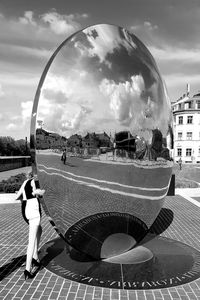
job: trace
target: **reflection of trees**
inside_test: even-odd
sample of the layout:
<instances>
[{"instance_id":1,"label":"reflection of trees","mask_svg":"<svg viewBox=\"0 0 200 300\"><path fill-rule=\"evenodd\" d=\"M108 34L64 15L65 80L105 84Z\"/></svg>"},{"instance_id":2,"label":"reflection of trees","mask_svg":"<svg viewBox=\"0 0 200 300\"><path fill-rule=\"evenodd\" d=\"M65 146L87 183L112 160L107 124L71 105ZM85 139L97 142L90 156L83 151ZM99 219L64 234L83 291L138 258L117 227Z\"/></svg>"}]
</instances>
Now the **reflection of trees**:
<instances>
[{"instance_id":1,"label":"reflection of trees","mask_svg":"<svg viewBox=\"0 0 200 300\"><path fill-rule=\"evenodd\" d=\"M30 148L28 142L27 144L27 139L23 140L25 139L16 140L11 137L7 136L3 137L4 136L0 137L0 156L19 156L30 155Z\"/></svg>"},{"instance_id":2,"label":"reflection of trees","mask_svg":"<svg viewBox=\"0 0 200 300\"><path fill-rule=\"evenodd\" d=\"M136 158L141 160L142 159L153 160L157 160L158 157L163 158L167 160L170 160L169 148L168 150L167 146L167 142L165 137L164 139L162 133L159 129L156 129L152 130L152 134L153 134L151 143L150 144L143 138L138 138L136 141Z\"/></svg>"},{"instance_id":3,"label":"reflection of trees","mask_svg":"<svg viewBox=\"0 0 200 300\"><path fill-rule=\"evenodd\" d=\"M170 160L170 157L168 148L166 146L166 140L167 139L163 138L162 132L158 129L155 129L151 131L153 134L151 144L147 144L146 142L146 147L144 155L144 159L145 158L149 160L157 160L158 157L163 158L167 160Z\"/></svg>"},{"instance_id":4,"label":"reflection of trees","mask_svg":"<svg viewBox=\"0 0 200 300\"><path fill-rule=\"evenodd\" d=\"M150 147L151 155L151 156L153 160L157 160L158 157L161 157L167 160L171 159L170 158L169 151L166 147L166 139L164 139L162 134L160 130L156 129L154 129L153 132L152 142Z\"/></svg>"}]
</instances>

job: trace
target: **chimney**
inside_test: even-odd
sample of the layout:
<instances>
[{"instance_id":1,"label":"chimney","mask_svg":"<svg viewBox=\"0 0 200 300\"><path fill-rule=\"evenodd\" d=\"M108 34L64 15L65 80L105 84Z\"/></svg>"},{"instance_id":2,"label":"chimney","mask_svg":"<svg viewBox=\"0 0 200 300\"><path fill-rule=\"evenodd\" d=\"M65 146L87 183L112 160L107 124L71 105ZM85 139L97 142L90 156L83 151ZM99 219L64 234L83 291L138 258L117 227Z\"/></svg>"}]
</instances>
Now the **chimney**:
<instances>
[{"instance_id":1,"label":"chimney","mask_svg":"<svg viewBox=\"0 0 200 300\"><path fill-rule=\"evenodd\" d=\"M187 91L186 95L189 96L190 90L190 85L191 84L187 83Z\"/></svg>"}]
</instances>

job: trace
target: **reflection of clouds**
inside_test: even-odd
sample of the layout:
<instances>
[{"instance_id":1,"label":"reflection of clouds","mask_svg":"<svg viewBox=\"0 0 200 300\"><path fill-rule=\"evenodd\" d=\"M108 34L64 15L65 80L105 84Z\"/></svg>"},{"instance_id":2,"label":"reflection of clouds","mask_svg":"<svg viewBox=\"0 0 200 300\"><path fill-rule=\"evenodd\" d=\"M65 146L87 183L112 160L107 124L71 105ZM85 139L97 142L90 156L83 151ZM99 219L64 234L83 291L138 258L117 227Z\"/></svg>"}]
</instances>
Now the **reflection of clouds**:
<instances>
[{"instance_id":1,"label":"reflection of clouds","mask_svg":"<svg viewBox=\"0 0 200 300\"><path fill-rule=\"evenodd\" d=\"M133 51L137 47L129 33L124 29L119 28L111 25L102 24L100 25L92 26L83 30L86 35L87 41L89 44L79 40L75 41L75 48L79 50L79 51L82 56L93 57L98 56L100 63L105 63L111 69L111 62L107 60L107 55L113 53L115 49L120 49L122 46L126 48L128 52Z\"/></svg>"},{"instance_id":2,"label":"reflection of clouds","mask_svg":"<svg viewBox=\"0 0 200 300\"><path fill-rule=\"evenodd\" d=\"M92 81L87 79L87 72L83 71L78 72L78 69L72 73L70 69L70 73L65 76L58 76L54 74L49 73L44 82L39 102L38 109L38 113L37 120L43 120L45 128L51 131L57 132L57 133L70 135L81 129L84 122L88 117L88 115L91 111L91 104L96 95L96 88L94 89L89 85L92 85ZM84 80L86 77L86 81Z\"/></svg>"},{"instance_id":3,"label":"reflection of clouds","mask_svg":"<svg viewBox=\"0 0 200 300\"><path fill-rule=\"evenodd\" d=\"M137 76L132 76L130 81L125 82L116 84L114 81L105 79L101 82L100 86L100 91L109 98L110 104L110 108L116 120L122 125L128 126L133 134L144 138L147 140L151 141L152 135L152 130L156 128L160 129L165 137L166 133L167 135L170 111L170 104L166 97L162 87L161 82L155 82L152 86L147 89L145 89L144 81L141 75L135 75Z\"/></svg>"},{"instance_id":4,"label":"reflection of clouds","mask_svg":"<svg viewBox=\"0 0 200 300\"><path fill-rule=\"evenodd\" d=\"M73 134L83 132L85 133L93 131L99 132L103 131L112 132L123 130L131 130L132 134L136 134L149 140L153 129L157 128L161 130L164 136L168 128L168 124L170 111L170 104L158 71L151 57L146 49L138 42L136 38L123 29L108 25L96 25L88 28L74 36L62 49L55 59L45 79L42 89L38 110L38 118L43 120L46 128L61 134L69 136Z\"/></svg>"},{"instance_id":5,"label":"reflection of clouds","mask_svg":"<svg viewBox=\"0 0 200 300\"><path fill-rule=\"evenodd\" d=\"M109 66L107 67L111 67L110 62L106 61L106 57L108 53L112 53L114 49L114 48L118 47L119 42L121 39L119 36L118 32L118 28L113 27L109 27L106 25L101 25L100 27L96 26L94 27L96 28L90 27L84 30L84 32L87 36L87 40L88 40L91 46L91 47L88 48L88 56L98 56L101 63L104 62ZM95 30L96 31L96 35L94 37L93 31ZM112 37L114 36L115 38Z\"/></svg>"},{"instance_id":6,"label":"reflection of clouds","mask_svg":"<svg viewBox=\"0 0 200 300\"><path fill-rule=\"evenodd\" d=\"M116 120L125 125L130 125L130 123L133 118L138 113L137 110L141 110L141 105L142 103L140 98L141 94L144 89L144 82L141 76L137 75L131 77L131 81L125 81L127 82L117 84L110 80L104 79L101 83L100 87L100 91L102 92L110 98L110 108L114 115Z\"/></svg>"},{"instance_id":7,"label":"reflection of clouds","mask_svg":"<svg viewBox=\"0 0 200 300\"><path fill-rule=\"evenodd\" d=\"M82 106L81 105L80 111L75 114L72 118L71 120L67 120L66 122L62 124L62 129L65 130L71 130L71 129L75 130L79 129L82 122L85 118L91 111L89 108Z\"/></svg>"},{"instance_id":8,"label":"reflection of clouds","mask_svg":"<svg viewBox=\"0 0 200 300\"><path fill-rule=\"evenodd\" d=\"M70 97L73 93L75 83L70 77L58 76L51 74L49 74L46 79L43 86L42 90L44 98L45 98L45 94L47 96L46 98L50 99L55 102L57 101L64 100L63 98L65 98L65 102L69 96ZM61 96L61 98L58 97Z\"/></svg>"},{"instance_id":9,"label":"reflection of clouds","mask_svg":"<svg viewBox=\"0 0 200 300\"><path fill-rule=\"evenodd\" d=\"M44 98L49 99L49 100L53 99L53 101L59 103L63 103L67 101L66 95L61 91L56 91L48 89L44 89L46 90L43 90L43 94Z\"/></svg>"}]
</instances>

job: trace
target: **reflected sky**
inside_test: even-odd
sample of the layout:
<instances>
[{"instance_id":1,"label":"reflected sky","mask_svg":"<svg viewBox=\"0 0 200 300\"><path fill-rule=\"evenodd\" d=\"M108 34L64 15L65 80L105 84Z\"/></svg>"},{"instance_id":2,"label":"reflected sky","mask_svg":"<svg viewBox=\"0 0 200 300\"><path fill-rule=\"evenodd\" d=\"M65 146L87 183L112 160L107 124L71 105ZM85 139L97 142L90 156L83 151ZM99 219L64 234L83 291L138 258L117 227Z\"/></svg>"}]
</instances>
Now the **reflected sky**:
<instances>
[{"instance_id":1,"label":"reflected sky","mask_svg":"<svg viewBox=\"0 0 200 300\"><path fill-rule=\"evenodd\" d=\"M100 24L85 29L77 33L67 40L52 62L43 84L39 101L37 119L42 120L46 129L68 137L76 133L83 135L89 132L100 132L104 131L113 134L119 131L126 130L130 131L133 135L137 135L151 141L152 136L152 130L157 128L161 131L164 137L167 135L171 116L170 102L164 85L154 60L145 46L133 35L122 28L110 25Z\"/></svg>"}]
</instances>

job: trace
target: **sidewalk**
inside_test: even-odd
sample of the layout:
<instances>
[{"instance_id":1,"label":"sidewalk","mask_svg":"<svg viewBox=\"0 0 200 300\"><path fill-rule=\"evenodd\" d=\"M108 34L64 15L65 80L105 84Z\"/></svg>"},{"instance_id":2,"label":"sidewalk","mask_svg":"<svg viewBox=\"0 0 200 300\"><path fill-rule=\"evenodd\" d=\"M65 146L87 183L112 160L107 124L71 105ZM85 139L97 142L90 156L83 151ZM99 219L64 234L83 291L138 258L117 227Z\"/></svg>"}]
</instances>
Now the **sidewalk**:
<instances>
[{"instance_id":1,"label":"sidewalk","mask_svg":"<svg viewBox=\"0 0 200 300\"><path fill-rule=\"evenodd\" d=\"M13 200L7 200L7 204L0 204L0 226L1 230L0 241L1 254L0 259L0 300L95 300L188 300L200 300L200 278L189 283L168 288L145 290L122 290L97 287L91 286L66 279L55 274L44 268L39 272L33 280L24 281L23 275L28 233L28 228L21 216L20 207L17 203L8 202ZM200 220L200 208L190 202L179 195L166 197L165 203L164 207L173 211L174 217L172 224L160 235L168 238L179 241L191 246L200 251L200 232L199 228ZM43 212L42 224L43 232L41 246L51 240L57 237L57 234L49 222L47 218ZM6 201L8 195L3 194Z\"/></svg>"},{"instance_id":2,"label":"sidewalk","mask_svg":"<svg viewBox=\"0 0 200 300\"><path fill-rule=\"evenodd\" d=\"M29 166L27 167L19 168L11 170L5 171L0 172L0 183L3 180L7 180L9 177L17 175L23 173L29 173L27 172L31 171L31 166Z\"/></svg>"},{"instance_id":3,"label":"sidewalk","mask_svg":"<svg viewBox=\"0 0 200 300\"><path fill-rule=\"evenodd\" d=\"M116 289L91 286L66 279L54 273L43 267L33 280L24 281L23 271L28 237L28 228L21 215L20 201L14 201L16 194L0 194L0 226L1 230L0 239L0 300L200 300L200 278L189 283L168 288L143 290L120 290ZM172 211L174 216L173 221L170 225L161 235L162 236L188 245L194 248L200 252L200 207L194 198L200 198L200 188L196 189L176 189L176 195L166 197L164 207ZM42 223L43 230L41 246L45 244L58 236L43 212ZM22 168L13 170L14 175L22 173ZM9 172L8 176L10 177L11 171L7 171L3 174Z\"/></svg>"}]
</instances>

